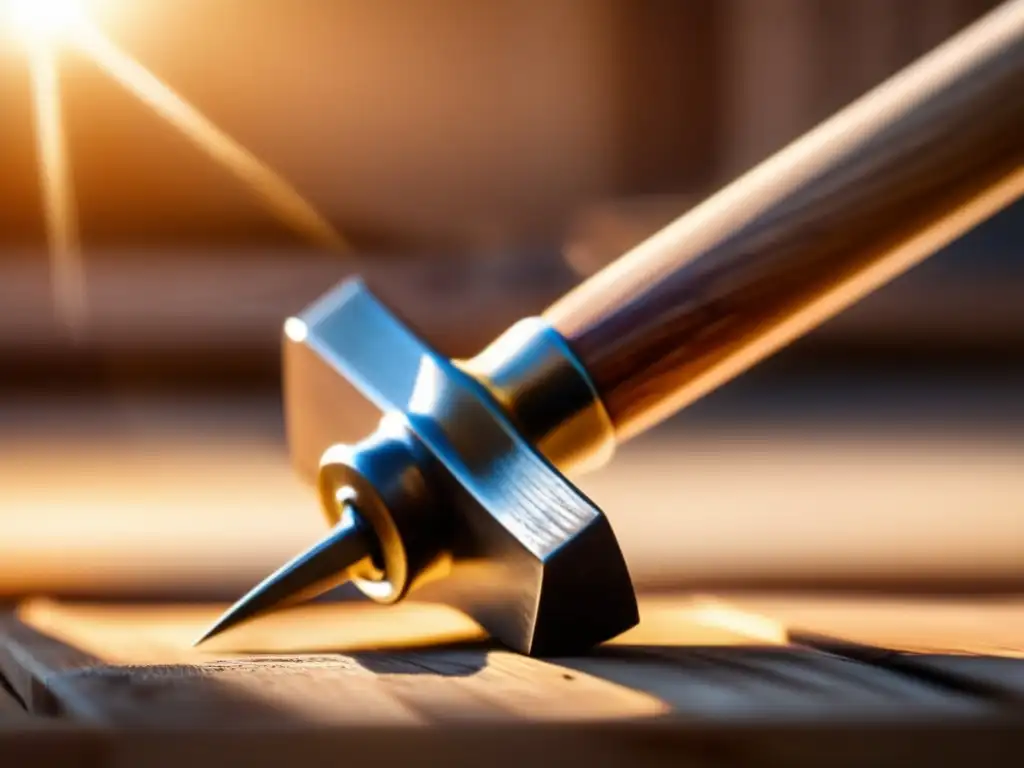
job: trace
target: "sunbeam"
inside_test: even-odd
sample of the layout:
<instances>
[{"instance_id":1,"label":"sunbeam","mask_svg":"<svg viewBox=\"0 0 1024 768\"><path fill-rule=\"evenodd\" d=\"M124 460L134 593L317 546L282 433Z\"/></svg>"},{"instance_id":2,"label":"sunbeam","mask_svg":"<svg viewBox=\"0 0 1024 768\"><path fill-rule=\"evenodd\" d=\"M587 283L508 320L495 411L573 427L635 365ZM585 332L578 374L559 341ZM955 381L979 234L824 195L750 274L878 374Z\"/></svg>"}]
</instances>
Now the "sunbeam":
<instances>
[{"instance_id":1,"label":"sunbeam","mask_svg":"<svg viewBox=\"0 0 1024 768\"><path fill-rule=\"evenodd\" d=\"M109 75L190 140L218 164L238 177L278 218L318 246L337 251L351 250L345 239L289 182L240 144L105 35L89 18L82 0L3 0L2 6L7 27L25 47L31 75L39 172L52 274L54 314L73 338L79 338L85 330L88 311L86 285L78 229L77 209L63 115L58 64L60 45L73 45Z\"/></svg>"},{"instance_id":2,"label":"sunbeam","mask_svg":"<svg viewBox=\"0 0 1024 768\"><path fill-rule=\"evenodd\" d=\"M85 16L81 0L6 0L4 6L9 24L18 36L29 43L50 42L57 38L68 35L83 23Z\"/></svg>"},{"instance_id":3,"label":"sunbeam","mask_svg":"<svg viewBox=\"0 0 1024 768\"><path fill-rule=\"evenodd\" d=\"M273 212L293 228L309 237L316 244L334 250L348 250L347 243L331 224L283 178L241 145L94 26L86 22L75 34L75 41L79 48L108 74L180 131L219 164L239 177L254 193L263 198Z\"/></svg>"},{"instance_id":4,"label":"sunbeam","mask_svg":"<svg viewBox=\"0 0 1024 768\"><path fill-rule=\"evenodd\" d=\"M73 338L79 338L84 331L87 320L87 296L78 231L74 188L67 150L61 102L56 50L47 40L35 39L28 46L29 65L32 81L39 172L51 269L51 281L54 311L58 321Z\"/></svg>"}]
</instances>

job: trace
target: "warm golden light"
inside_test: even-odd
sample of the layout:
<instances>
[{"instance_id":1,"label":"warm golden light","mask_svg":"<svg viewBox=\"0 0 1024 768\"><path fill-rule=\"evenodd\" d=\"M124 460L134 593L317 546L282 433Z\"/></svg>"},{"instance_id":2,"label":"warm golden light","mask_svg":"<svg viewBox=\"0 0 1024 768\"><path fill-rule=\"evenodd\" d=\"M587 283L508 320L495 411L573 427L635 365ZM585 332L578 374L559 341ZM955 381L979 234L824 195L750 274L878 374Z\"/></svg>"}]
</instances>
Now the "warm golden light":
<instances>
[{"instance_id":1,"label":"warm golden light","mask_svg":"<svg viewBox=\"0 0 1024 768\"><path fill-rule=\"evenodd\" d=\"M282 176L253 154L93 25L84 24L76 35L76 46L113 78L191 141L219 165L235 175L283 221L321 247L336 250L347 250L347 243L333 226Z\"/></svg>"},{"instance_id":2,"label":"warm golden light","mask_svg":"<svg viewBox=\"0 0 1024 768\"><path fill-rule=\"evenodd\" d=\"M5 4L6 16L12 28L20 36L29 41L50 40L68 35L84 22L84 13L81 0L6 0Z\"/></svg>"},{"instance_id":3,"label":"warm golden light","mask_svg":"<svg viewBox=\"0 0 1024 768\"><path fill-rule=\"evenodd\" d=\"M40 168L39 172L49 250L55 315L74 338L82 333L86 324L87 303L78 232L75 197L70 164L67 151L56 55L53 47L42 42L34 42L29 47L29 59L36 126L35 132Z\"/></svg>"},{"instance_id":4,"label":"warm golden light","mask_svg":"<svg viewBox=\"0 0 1024 768\"><path fill-rule=\"evenodd\" d=\"M282 177L215 124L109 38L89 20L83 0L0 0L8 28L25 44L29 60L35 109L37 147L52 271L55 312L68 331L76 338L85 330L87 299L77 226L76 205L64 129L57 62L59 43L68 43L86 55L221 166L236 175L256 195L264 199L272 213L317 244L332 250L348 250L348 244L331 224Z\"/></svg>"},{"instance_id":5,"label":"warm golden light","mask_svg":"<svg viewBox=\"0 0 1024 768\"><path fill-rule=\"evenodd\" d=\"M291 317L286 320L284 324L284 333L288 338L297 343L301 343L305 341L308 336L309 331L308 327L304 321L296 317Z\"/></svg>"}]
</instances>

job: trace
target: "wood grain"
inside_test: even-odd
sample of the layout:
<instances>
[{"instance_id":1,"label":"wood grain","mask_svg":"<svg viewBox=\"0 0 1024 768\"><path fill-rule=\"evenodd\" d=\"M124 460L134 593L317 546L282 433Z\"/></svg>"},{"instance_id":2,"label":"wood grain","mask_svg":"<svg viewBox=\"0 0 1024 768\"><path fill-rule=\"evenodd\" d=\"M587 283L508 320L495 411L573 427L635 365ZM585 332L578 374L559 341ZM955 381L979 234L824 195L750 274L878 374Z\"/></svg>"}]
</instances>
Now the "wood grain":
<instances>
[{"instance_id":1,"label":"wood grain","mask_svg":"<svg viewBox=\"0 0 1024 768\"><path fill-rule=\"evenodd\" d=\"M224 606L107 607L32 601L19 612L24 621L10 622L0 635L0 670L6 669L31 709L48 714L63 713L91 722L141 725L172 721L192 726L213 721L269 726L282 723L412 723L458 720L574 720L653 716L667 711L666 705L656 697L602 677L490 648L429 651L436 643L479 643L483 634L460 614L442 606L405 603L390 609L371 604L307 606L266 618L213 643L212 650L190 648L191 640L218 615ZM744 643L750 639L730 629L695 621L682 601L668 605L655 601L648 606L646 623L626 637L631 642L642 642L654 633L697 644ZM355 700L359 707L339 707L336 702Z\"/></svg>"},{"instance_id":2,"label":"wood grain","mask_svg":"<svg viewBox=\"0 0 1024 768\"><path fill-rule=\"evenodd\" d=\"M575 720L652 716L667 711L660 699L597 676L488 647L419 652L407 649L447 639L478 640L481 634L445 607L406 604L393 611L370 605L310 606L233 633L234 648L252 647L263 637L262 655L191 650L188 643L223 607L210 605L203 613L175 607L133 609L67 608L48 603L31 603L20 611L26 622L12 622L0 636L0 669L10 669L10 677L32 711L72 716L88 722L139 725L166 723L195 727L213 722L265 727L295 724L413 723L458 720ZM701 631L700 639L743 640L738 634L712 627ZM384 653L376 649L404 638L409 646ZM281 648L295 648L300 632L305 653L282 653ZM358 706L339 706L339 702L358 702Z\"/></svg>"},{"instance_id":3,"label":"wood grain","mask_svg":"<svg viewBox=\"0 0 1024 768\"><path fill-rule=\"evenodd\" d=\"M590 372L622 440L630 439L728 380L900 274L1024 194L1024 39L1024 3L1012 0L850 106L581 285L547 310L546 317L565 335Z\"/></svg>"},{"instance_id":4,"label":"wood grain","mask_svg":"<svg viewBox=\"0 0 1024 768\"><path fill-rule=\"evenodd\" d=\"M747 598L736 602L742 609L786 623L793 641L837 655L900 672L1017 707L1024 707L1024 600L1003 598L964 600L936 599L925 603L879 598L831 600L789 597L770 599Z\"/></svg>"},{"instance_id":5,"label":"wood grain","mask_svg":"<svg viewBox=\"0 0 1024 768\"><path fill-rule=\"evenodd\" d=\"M621 655L607 651L590 657L562 662L568 666L648 692L666 702L676 716L730 720L756 719L771 722L802 721L823 722L857 718L900 719L906 716L978 716L995 711L988 704L952 695L925 682L894 675L885 670L797 647L759 648L746 646L709 649L642 647Z\"/></svg>"},{"instance_id":6,"label":"wood grain","mask_svg":"<svg viewBox=\"0 0 1024 768\"><path fill-rule=\"evenodd\" d=\"M288 609L234 629L196 649L190 643L227 607L219 604L103 604L32 599L21 604L12 626L23 632L27 626L52 638L48 653L73 647L77 651L69 656L46 656L46 665L76 668L101 662L121 664L193 664L257 655L403 650L415 651L440 645L475 644L485 640L482 630L462 614L446 606L407 600L391 607L369 602L311 604ZM641 623L611 643L633 646L665 644L701 647L746 644L755 639L762 644L778 645L786 642L785 628L775 621L756 618L745 622L699 596L645 596L641 601ZM18 641L18 633L8 628L8 638Z\"/></svg>"},{"instance_id":7,"label":"wood grain","mask_svg":"<svg viewBox=\"0 0 1024 768\"><path fill-rule=\"evenodd\" d=\"M76 746L72 766L208 766L240 761L253 766L299 764L309 768L368 759L380 764L478 766L485 755L488 765L554 764L691 766L906 766L1015 766L1024 752L1024 710L1011 701L890 666L788 642L799 633L777 616L790 616L801 627L816 616L839 629L913 641L916 632L926 631L930 642L967 648L988 639L986 614L999 622L1022 615L1020 602L997 606L964 604L884 603L872 614L870 602L829 602L784 595L772 600L668 595L643 599L641 626L588 657L542 661L505 653L464 636L469 645L369 651L375 639L457 628L452 615L434 606L355 609L350 605L317 605L274 616L220 639L227 646L207 653L187 648L186 639L222 606L104 606L31 601L0 626L0 665L32 707L57 715L63 736L39 742L32 728L0 736L4 755L57 755L64 744ZM295 653L303 637L310 648L336 642L341 650Z\"/></svg>"},{"instance_id":8,"label":"wood grain","mask_svg":"<svg viewBox=\"0 0 1024 768\"><path fill-rule=\"evenodd\" d=\"M858 302L809 334L802 348L816 351L839 347L882 350L898 348L919 353L935 350L947 360L951 351L991 350L994 346L1008 351L1024 348L1024 305L1019 301L1024 272L1015 262L1014 247L1024 229L1014 221L1024 219L1016 209L1024 210L1018 202L1013 210L1000 215L1006 223L986 224L962 238L935 259L944 262L922 270L915 270ZM588 277L626 254L691 209L696 201L686 196L648 198L624 198L587 206L574 218L564 250L567 262L582 277ZM995 252L1004 253L1000 267L978 269L979 256L990 264L996 262ZM993 241L1005 243L1005 248L993 247Z\"/></svg>"},{"instance_id":9,"label":"wood grain","mask_svg":"<svg viewBox=\"0 0 1024 768\"><path fill-rule=\"evenodd\" d=\"M431 631L450 641L459 637L457 615L443 607L407 603L395 608L336 604L309 606L243 627L211 651L190 649L188 642L221 607L114 607L35 602L25 604L0 637L0 665L32 711L95 723L139 727L170 723L189 728L215 724L270 728L327 725L634 720L667 717L680 720L840 721L852 717L982 716L998 710L980 697L956 694L930 682L789 643L787 628L783 622L706 597L653 597L642 601L640 626L587 657L534 660L479 643L479 632L463 631L461 647L430 646ZM394 645L388 651L377 650L385 637Z\"/></svg>"}]
</instances>

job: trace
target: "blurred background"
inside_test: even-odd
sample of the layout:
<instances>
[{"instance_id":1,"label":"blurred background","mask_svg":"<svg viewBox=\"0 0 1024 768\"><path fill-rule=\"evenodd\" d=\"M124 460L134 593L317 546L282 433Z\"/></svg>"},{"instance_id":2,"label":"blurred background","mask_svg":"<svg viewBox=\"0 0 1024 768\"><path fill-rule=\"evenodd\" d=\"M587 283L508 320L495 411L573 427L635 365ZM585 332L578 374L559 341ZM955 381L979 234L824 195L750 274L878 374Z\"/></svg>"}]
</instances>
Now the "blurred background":
<instances>
[{"instance_id":1,"label":"blurred background","mask_svg":"<svg viewBox=\"0 0 1024 768\"><path fill-rule=\"evenodd\" d=\"M358 273L444 353L469 356L515 319L535 312L716 189L995 6L990 0L339 0L102 0L56 4L48 21L0 0L0 183L0 594L231 598L323 532L314 498L289 468L279 400L281 322L347 275ZM579 482L610 515L638 583L644 587L789 586L895 590L1014 589L1024 579L1024 208L1019 203L874 296L623 450L611 468Z\"/></svg>"}]
</instances>

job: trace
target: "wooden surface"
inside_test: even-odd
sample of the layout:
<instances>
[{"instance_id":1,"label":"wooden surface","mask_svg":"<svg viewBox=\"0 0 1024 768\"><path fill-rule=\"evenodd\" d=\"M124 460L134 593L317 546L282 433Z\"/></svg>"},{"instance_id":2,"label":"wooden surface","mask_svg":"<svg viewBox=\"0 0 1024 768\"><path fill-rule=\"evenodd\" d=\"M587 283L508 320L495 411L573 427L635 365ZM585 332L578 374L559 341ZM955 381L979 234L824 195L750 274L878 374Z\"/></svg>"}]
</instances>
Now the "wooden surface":
<instances>
[{"instance_id":1,"label":"wooden surface","mask_svg":"<svg viewBox=\"0 0 1024 768\"><path fill-rule=\"evenodd\" d=\"M1024 746L1024 600L949 601L730 596L647 596L641 601L642 621L636 629L587 656L541 660L510 654L482 640L477 629L458 614L441 607L407 603L392 609L369 605L319 604L280 614L223 636L211 649L193 650L188 643L223 605L137 606L29 601L0 622L0 672L16 695L0 705L0 748L44 757L38 765L58 764L71 755L82 765L176 764L211 765L230 757L251 764L331 764L340 756L419 764L514 765L526 760L544 765L578 759L589 765L1019 765Z\"/></svg>"},{"instance_id":2,"label":"wooden surface","mask_svg":"<svg viewBox=\"0 0 1024 768\"><path fill-rule=\"evenodd\" d=\"M554 304L545 315L572 345L591 374L622 442L634 437L867 295L1024 195L1024 101L1015 97L1024 87L1024 3L1012 0L688 213Z\"/></svg>"},{"instance_id":3,"label":"wooden surface","mask_svg":"<svg viewBox=\"0 0 1024 768\"><path fill-rule=\"evenodd\" d=\"M473 720L603 720L672 715L685 718L732 718L741 714L779 720L887 713L898 718L906 707L921 712L981 713L992 709L990 703L905 674L891 674L884 664L862 663L837 650L843 643L908 655L950 656L1018 662L1024 649L1024 602L1006 600L988 605L862 601L788 599L645 596L640 625L587 657L532 660L491 646L472 623L446 607L408 602L391 609L366 603L311 605L273 616L237 630L198 650L189 644L224 606L115 606L29 601L4 622L0 669L30 712L118 724L157 725L174 720L192 726L217 720L230 725L244 710L249 726L284 719L332 723ZM360 700L359 708L335 707L331 700ZM197 704L181 706L183 696Z\"/></svg>"},{"instance_id":4,"label":"wooden surface","mask_svg":"<svg viewBox=\"0 0 1024 768\"><path fill-rule=\"evenodd\" d=\"M1024 705L1024 612L1021 601L996 598L967 600L934 599L909 608L906 604L867 599L856 601L766 599L762 597L739 601L742 610L774 618L790 627L790 640L870 663L877 664L995 701L1011 702L1015 706Z\"/></svg>"}]
</instances>

